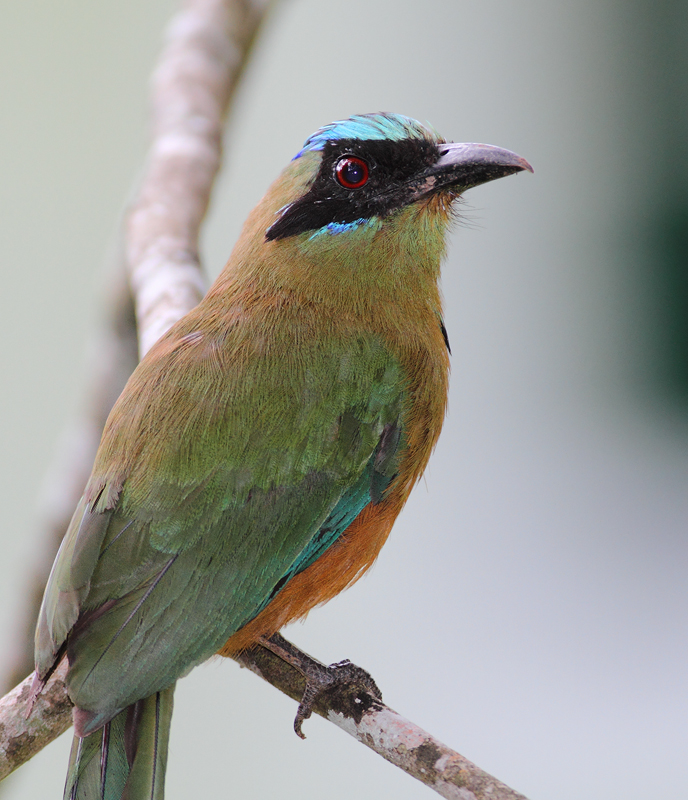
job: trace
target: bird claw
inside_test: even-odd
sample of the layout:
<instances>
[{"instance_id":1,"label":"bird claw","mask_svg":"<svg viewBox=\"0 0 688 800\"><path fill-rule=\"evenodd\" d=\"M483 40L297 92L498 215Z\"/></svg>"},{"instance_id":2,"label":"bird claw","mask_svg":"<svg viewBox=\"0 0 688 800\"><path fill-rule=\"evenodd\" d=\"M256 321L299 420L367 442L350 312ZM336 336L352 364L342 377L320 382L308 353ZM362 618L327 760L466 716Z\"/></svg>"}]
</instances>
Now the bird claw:
<instances>
[{"instance_id":1,"label":"bird claw","mask_svg":"<svg viewBox=\"0 0 688 800\"><path fill-rule=\"evenodd\" d=\"M371 705L359 695L367 695L375 701L381 701L383 695L370 674L347 659L326 666L299 650L278 633L271 637L263 639L261 644L297 669L304 676L306 683L294 722L294 730L301 739L307 738L302 731L302 723L311 716L314 705L326 693L339 690L341 697L337 698L337 705L342 706L346 713L350 713L351 707L360 708L361 713Z\"/></svg>"},{"instance_id":2,"label":"bird claw","mask_svg":"<svg viewBox=\"0 0 688 800\"><path fill-rule=\"evenodd\" d=\"M318 664L316 668L304 675L306 679L306 685L294 722L294 730L300 738L305 739L306 735L302 731L302 723L311 716L313 707L320 696L334 688L350 687L357 693L363 691L377 700L382 700L381 692L371 675L365 670L346 659L326 666ZM354 697L353 702L362 703L360 698Z\"/></svg>"}]
</instances>

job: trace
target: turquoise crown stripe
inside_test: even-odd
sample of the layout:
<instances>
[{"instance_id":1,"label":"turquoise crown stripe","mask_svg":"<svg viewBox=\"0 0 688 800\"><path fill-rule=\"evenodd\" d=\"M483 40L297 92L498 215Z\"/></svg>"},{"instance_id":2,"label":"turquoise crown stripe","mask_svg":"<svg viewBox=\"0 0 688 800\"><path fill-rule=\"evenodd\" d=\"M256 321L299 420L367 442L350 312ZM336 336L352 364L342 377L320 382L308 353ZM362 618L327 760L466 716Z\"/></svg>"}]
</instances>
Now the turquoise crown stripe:
<instances>
[{"instance_id":1,"label":"turquoise crown stripe","mask_svg":"<svg viewBox=\"0 0 688 800\"><path fill-rule=\"evenodd\" d=\"M423 138L433 140L437 139L436 134L416 120L403 115L387 113L357 115L345 120L335 121L321 128L309 137L300 151L293 159L299 158L305 152L322 150L328 141L345 139L398 141L409 138Z\"/></svg>"}]
</instances>

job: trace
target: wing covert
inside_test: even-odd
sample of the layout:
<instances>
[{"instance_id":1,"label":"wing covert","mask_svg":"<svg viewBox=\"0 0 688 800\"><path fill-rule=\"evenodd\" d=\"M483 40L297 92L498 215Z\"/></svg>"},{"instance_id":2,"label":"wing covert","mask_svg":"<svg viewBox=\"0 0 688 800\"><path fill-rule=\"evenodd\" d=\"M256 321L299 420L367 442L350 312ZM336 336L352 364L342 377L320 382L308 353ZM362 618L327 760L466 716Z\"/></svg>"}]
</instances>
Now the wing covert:
<instances>
[{"instance_id":1,"label":"wing covert","mask_svg":"<svg viewBox=\"0 0 688 800\"><path fill-rule=\"evenodd\" d=\"M213 654L235 632L256 615L280 586L319 557L368 503L377 501L391 477L398 438L388 432L399 427L404 389L397 365L381 347L366 345L326 364L333 374L329 382L302 375L302 397L289 396L281 385L278 407L261 407L263 388L254 393L253 429L239 428L234 441L231 432L246 412L241 397L199 397L191 440L200 448L213 432L225 447L210 460L207 453L190 451L188 441L162 440L172 455L165 463L159 452L147 459L144 452L123 477L123 469L98 472L98 462L86 494L93 502L81 501L47 589L37 635L40 669L47 670L66 640L70 667L70 696L80 707L110 715L139 698L162 689ZM176 453L186 449L185 462L194 466L191 472L180 471ZM131 451L136 451L136 426L129 433ZM305 365L304 372L323 365Z\"/></svg>"}]
</instances>

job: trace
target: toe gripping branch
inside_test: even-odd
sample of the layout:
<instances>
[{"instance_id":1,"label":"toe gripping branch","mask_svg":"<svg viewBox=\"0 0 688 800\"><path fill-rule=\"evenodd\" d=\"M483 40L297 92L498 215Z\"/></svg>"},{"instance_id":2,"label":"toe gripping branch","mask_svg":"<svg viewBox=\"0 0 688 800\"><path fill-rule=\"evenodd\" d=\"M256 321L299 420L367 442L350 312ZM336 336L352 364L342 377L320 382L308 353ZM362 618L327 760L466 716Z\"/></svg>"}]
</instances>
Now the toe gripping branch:
<instances>
[{"instance_id":1,"label":"toe gripping branch","mask_svg":"<svg viewBox=\"0 0 688 800\"><path fill-rule=\"evenodd\" d=\"M302 723L311 716L313 710L318 711L325 716L329 710L354 718L357 724L365 712L381 704L382 695L374 680L368 672L347 660L331 664L327 666L303 652L277 633L270 637L261 640L260 645L296 669L305 681L305 685L294 722L294 729L299 738L306 739L302 731Z\"/></svg>"}]
</instances>

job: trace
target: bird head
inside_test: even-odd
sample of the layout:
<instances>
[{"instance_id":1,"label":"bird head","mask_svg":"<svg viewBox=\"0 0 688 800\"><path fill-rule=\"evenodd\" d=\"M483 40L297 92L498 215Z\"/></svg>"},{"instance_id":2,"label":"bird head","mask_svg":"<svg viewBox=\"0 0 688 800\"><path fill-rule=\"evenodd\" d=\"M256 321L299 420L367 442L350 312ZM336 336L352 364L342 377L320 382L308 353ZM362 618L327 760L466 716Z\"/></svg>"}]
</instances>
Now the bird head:
<instances>
[{"instance_id":1,"label":"bird head","mask_svg":"<svg viewBox=\"0 0 688 800\"><path fill-rule=\"evenodd\" d=\"M483 143L448 143L432 130L407 116L383 113L356 116L324 126L308 139L250 216L231 262L240 270L242 262L255 272L260 263L274 285L300 286L305 293L324 292L338 302L358 286L360 296L371 296L375 288L416 290L411 275L422 273L436 283L453 201L469 188L524 170L533 171L526 160L510 151Z\"/></svg>"},{"instance_id":2,"label":"bird head","mask_svg":"<svg viewBox=\"0 0 688 800\"><path fill-rule=\"evenodd\" d=\"M337 235L350 233L362 226L380 228L386 220L416 202L422 202L426 209L441 213L448 211L451 202L467 189L525 169L533 171L527 161L511 151L485 144L447 143L432 131L411 118L389 114L357 115L325 126L309 138L293 161L305 160L306 191L279 211L278 218L266 231L266 240L278 240L305 233L312 239L321 235ZM301 172L298 166L286 172Z\"/></svg>"}]
</instances>

